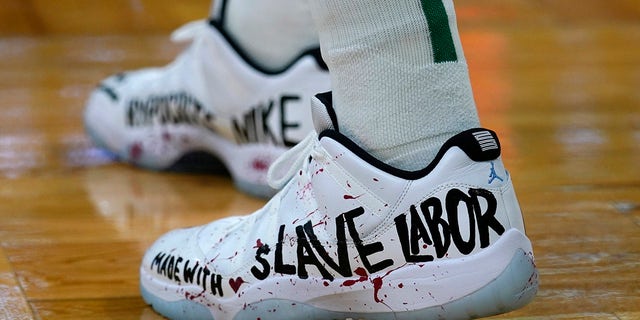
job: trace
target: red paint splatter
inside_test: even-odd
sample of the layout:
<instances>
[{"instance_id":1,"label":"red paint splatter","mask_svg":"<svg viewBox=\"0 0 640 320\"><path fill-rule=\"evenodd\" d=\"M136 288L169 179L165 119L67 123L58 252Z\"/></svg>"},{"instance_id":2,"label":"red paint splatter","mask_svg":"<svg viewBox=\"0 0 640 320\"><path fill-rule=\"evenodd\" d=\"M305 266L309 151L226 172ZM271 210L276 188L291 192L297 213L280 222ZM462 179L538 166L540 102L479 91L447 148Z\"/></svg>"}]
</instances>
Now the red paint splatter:
<instances>
[{"instance_id":1,"label":"red paint splatter","mask_svg":"<svg viewBox=\"0 0 640 320\"><path fill-rule=\"evenodd\" d=\"M362 277L366 277L368 276L367 272L364 268L360 267L355 270L354 269L354 274L355 273L360 276Z\"/></svg>"},{"instance_id":2,"label":"red paint splatter","mask_svg":"<svg viewBox=\"0 0 640 320\"><path fill-rule=\"evenodd\" d=\"M342 197L346 200L350 200L350 199L352 200L357 199L363 195L354 196L346 194Z\"/></svg>"},{"instance_id":3,"label":"red paint splatter","mask_svg":"<svg viewBox=\"0 0 640 320\"><path fill-rule=\"evenodd\" d=\"M380 277L377 277L371 281L374 286L374 300L378 303L384 303L383 300L378 297L378 293L381 288L383 284L383 279L390 274L395 271L403 267L405 265L401 266L397 268L390 270Z\"/></svg>"},{"instance_id":4,"label":"red paint splatter","mask_svg":"<svg viewBox=\"0 0 640 320\"><path fill-rule=\"evenodd\" d=\"M261 239L257 239L256 241L256 245L253 247L254 249L263 247L264 245L261 241Z\"/></svg>"},{"instance_id":5,"label":"red paint splatter","mask_svg":"<svg viewBox=\"0 0 640 320\"><path fill-rule=\"evenodd\" d=\"M234 292L237 293L241 285L246 282L240 277L235 278L237 279L230 278L232 279L229 279L229 284Z\"/></svg>"},{"instance_id":6,"label":"red paint splatter","mask_svg":"<svg viewBox=\"0 0 640 320\"><path fill-rule=\"evenodd\" d=\"M312 227L316 228L315 227L323 225L327 225L327 220L330 218L328 217L330 216L326 215L320 219L320 221L312 226Z\"/></svg>"},{"instance_id":7,"label":"red paint splatter","mask_svg":"<svg viewBox=\"0 0 640 320\"><path fill-rule=\"evenodd\" d=\"M269 167L270 163L267 161L263 159L254 159L251 165L252 168L257 171L265 171L269 169Z\"/></svg>"},{"instance_id":8,"label":"red paint splatter","mask_svg":"<svg viewBox=\"0 0 640 320\"><path fill-rule=\"evenodd\" d=\"M213 263L220 255L220 253L218 253L215 257L210 260L210 263Z\"/></svg>"},{"instance_id":9,"label":"red paint splatter","mask_svg":"<svg viewBox=\"0 0 640 320\"><path fill-rule=\"evenodd\" d=\"M342 286L346 286L348 287L352 286L358 282L359 282L358 280L354 280L350 279L351 280L345 280L342 284Z\"/></svg>"},{"instance_id":10,"label":"red paint splatter","mask_svg":"<svg viewBox=\"0 0 640 320\"><path fill-rule=\"evenodd\" d=\"M349 188L351 188L351 186L348 181L346 183Z\"/></svg>"},{"instance_id":11,"label":"red paint splatter","mask_svg":"<svg viewBox=\"0 0 640 320\"><path fill-rule=\"evenodd\" d=\"M228 257L227 259L230 260L234 258L238 255L238 252L236 251L233 256Z\"/></svg>"},{"instance_id":12,"label":"red paint splatter","mask_svg":"<svg viewBox=\"0 0 640 320\"><path fill-rule=\"evenodd\" d=\"M318 226L325 225L327 224L326 221L321 221L317 223L312 226L313 228L314 226L314 228Z\"/></svg>"},{"instance_id":13,"label":"red paint splatter","mask_svg":"<svg viewBox=\"0 0 640 320\"><path fill-rule=\"evenodd\" d=\"M357 279L353 279L345 280L342 284L342 286L352 286L357 283L362 282L364 282L368 280L368 276L367 272L364 268L360 267L353 271L356 275L361 276Z\"/></svg>"},{"instance_id":14,"label":"red paint splatter","mask_svg":"<svg viewBox=\"0 0 640 320\"><path fill-rule=\"evenodd\" d=\"M137 142L132 145L131 146L129 151L131 159L136 160L140 158L143 152L143 148L141 144L142 143Z\"/></svg>"},{"instance_id":15,"label":"red paint splatter","mask_svg":"<svg viewBox=\"0 0 640 320\"><path fill-rule=\"evenodd\" d=\"M342 286L352 286L358 283L369 281L373 284L374 292L374 299L376 303L384 303L382 299L379 298L378 294L383 285L383 278L387 276L392 272L402 267L388 271L385 275L370 280L366 270L360 267L353 271L356 275L361 276L357 279L353 279L345 280L342 284ZM399 283L399 287L401 288L405 285Z\"/></svg>"},{"instance_id":16,"label":"red paint splatter","mask_svg":"<svg viewBox=\"0 0 640 320\"><path fill-rule=\"evenodd\" d=\"M378 303L382 302L384 300L379 299L378 294L378 293L382 286L383 282L382 278L381 277L377 277L372 280L372 283L374 287L374 300Z\"/></svg>"},{"instance_id":17,"label":"red paint splatter","mask_svg":"<svg viewBox=\"0 0 640 320\"><path fill-rule=\"evenodd\" d=\"M311 193L312 189L312 184L311 182L307 182L299 191L298 189L297 194L299 199L303 199L308 195L307 192Z\"/></svg>"},{"instance_id":18,"label":"red paint splatter","mask_svg":"<svg viewBox=\"0 0 640 320\"><path fill-rule=\"evenodd\" d=\"M329 282L328 281L324 281L323 284L326 288L327 287L329 286Z\"/></svg>"},{"instance_id":19,"label":"red paint splatter","mask_svg":"<svg viewBox=\"0 0 640 320\"><path fill-rule=\"evenodd\" d=\"M403 285L405 284L402 283L398 284L398 288L402 288L401 289L405 286Z\"/></svg>"},{"instance_id":20,"label":"red paint splatter","mask_svg":"<svg viewBox=\"0 0 640 320\"><path fill-rule=\"evenodd\" d=\"M307 214L304 219L308 218L316 212L319 210L317 209L316 209L312 211ZM296 224L300 219L301 218L296 218L292 223L292 224ZM327 217L326 214L325 217Z\"/></svg>"},{"instance_id":21,"label":"red paint splatter","mask_svg":"<svg viewBox=\"0 0 640 320\"><path fill-rule=\"evenodd\" d=\"M185 299L192 300L198 299L198 298L202 297L205 293L204 289L203 291L197 294L194 294L187 292L184 293L185 297Z\"/></svg>"}]
</instances>

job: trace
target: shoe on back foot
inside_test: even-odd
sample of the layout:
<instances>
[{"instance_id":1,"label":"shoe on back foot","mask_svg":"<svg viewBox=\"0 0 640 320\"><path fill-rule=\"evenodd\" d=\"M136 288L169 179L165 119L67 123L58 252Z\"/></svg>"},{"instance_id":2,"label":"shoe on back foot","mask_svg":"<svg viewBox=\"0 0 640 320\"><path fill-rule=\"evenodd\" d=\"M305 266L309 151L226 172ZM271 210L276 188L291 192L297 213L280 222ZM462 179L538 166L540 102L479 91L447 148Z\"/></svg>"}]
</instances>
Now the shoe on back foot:
<instances>
[{"instance_id":1,"label":"shoe on back foot","mask_svg":"<svg viewBox=\"0 0 640 320\"><path fill-rule=\"evenodd\" d=\"M266 172L271 163L287 149L304 138L313 128L308 104L313 94L329 89L329 74L317 47L304 52L288 66L280 70L266 70L251 62L214 21L195 21L173 32L173 41L192 41L188 48L166 67L150 68L116 74L102 81L89 97L84 114L85 129L96 145L113 153L122 161L153 170L196 169L203 166L201 155L206 154L219 159L229 172L237 187L251 194L268 197L276 192L267 185Z\"/></svg>"}]
</instances>

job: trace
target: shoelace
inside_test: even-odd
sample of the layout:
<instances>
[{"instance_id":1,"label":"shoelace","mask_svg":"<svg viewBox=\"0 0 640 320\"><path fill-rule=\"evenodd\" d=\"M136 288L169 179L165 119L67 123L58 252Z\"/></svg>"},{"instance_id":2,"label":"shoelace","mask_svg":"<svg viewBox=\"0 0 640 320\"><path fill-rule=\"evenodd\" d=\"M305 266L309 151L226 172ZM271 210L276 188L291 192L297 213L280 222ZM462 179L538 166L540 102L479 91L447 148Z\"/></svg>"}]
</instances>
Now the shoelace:
<instances>
[{"instance_id":1,"label":"shoelace","mask_svg":"<svg viewBox=\"0 0 640 320\"><path fill-rule=\"evenodd\" d=\"M207 21L203 19L200 20L192 21L185 24L180 27L171 33L171 41L179 43L197 39L204 35L209 27Z\"/></svg>"},{"instance_id":2,"label":"shoelace","mask_svg":"<svg viewBox=\"0 0 640 320\"><path fill-rule=\"evenodd\" d=\"M312 130L304 139L289 150L284 153L277 159L273 163L270 167L267 174L267 180L270 186L277 190L281 189L299 170L305 170L309 162L307 160L310 156L317 157L321 155L321 154L316 147L319 143L317 133Z\"/></svg>"},{"instance_id":3,"label":"shoelace","mask_svg":"<svg viewBox=\"0 0 640 320\"><path fill-rule=\"evenodd\" d=\"M192 42L185 50L183 50L180 54L171 64L190 63L198 63L203 57L207 57L207 55L200 52L204 46L202 44L210 39L207 34L209 26L207 20L196 20L185 24L173 31L170 37L171 41L175 43L181 43Z\"/></svg>"}]
</instances>

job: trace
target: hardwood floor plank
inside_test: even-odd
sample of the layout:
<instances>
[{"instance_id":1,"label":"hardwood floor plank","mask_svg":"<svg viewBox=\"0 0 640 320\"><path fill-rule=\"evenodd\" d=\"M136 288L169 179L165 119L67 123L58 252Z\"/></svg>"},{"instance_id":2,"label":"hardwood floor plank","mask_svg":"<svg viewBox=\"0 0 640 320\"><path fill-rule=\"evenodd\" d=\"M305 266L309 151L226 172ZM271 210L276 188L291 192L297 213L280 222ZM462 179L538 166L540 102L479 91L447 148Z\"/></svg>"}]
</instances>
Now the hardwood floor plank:
<instances>
[{"instance_id":1,"label":"hardwood floor plank","mask_svg":"<svg viewBox=\"0 0 640 320\"><path fill-rule=\"evenodd\" d=\"M14 271L7 259L3 249L0 245L0 319L6 319L23 320L34 319L33 315L16 278Z\"/></svg>"},{"instance_id":2,"label":"hardwood floor plank","mask_svg":"<svg viewBox=\"0 0 640 320\"><path fill-rule=\"evenodd\" d=\"M621 313L616 313L616 316L621 320L631 320L640 319L640 312L619 312Z\"/></svg>"},{"instance_id":3,"label":"hardwood floor plank","mask_svg":"<svg viewBox=\"0 0 640 320\"><path fill-rule=\"evenodd\" d=\"M178 2L167 0L147 0L133 1L117 0L90 2L79 2L71 0L62 0L54 2L39 0L24 2L5 0L0 2L0 35L13 34L26 34L37 35L55 33L73 33L80 34L88 32L97 33L165 32L169 32L175 27L196 17L205 18L212 1L208 0L194 0L182 2Z\"/></svg>"},{"instance_id":4,"label":"hardwood floor plank","mask_svg":"<svg viewBox=\"0 0 640 320\"><path fill-rule=\"evenodd\" d=\"M141 298L122 298L118 299L98 299L94 300L90 299L76 300L36 301L31 304L42 320L63 320L86 319L97 319L146 320L155 320L164 319L147 306Z\"/></svg>"},{"instance_id":5,"label":"hardwood floor plank","mask_svg":"<svg viewBox=\"0 0 640 320\"><path fill-rule=\"evenodd\" d=\"M6 250L9 260L14 267L19 281L28 300L88 299L124 297L135 297L139 296L138 287L138 268L140 259L145 249L135 242L117 242L113 241L102 243L79 243L26 245L7 246Z\"/></svg>"}]
</instances>

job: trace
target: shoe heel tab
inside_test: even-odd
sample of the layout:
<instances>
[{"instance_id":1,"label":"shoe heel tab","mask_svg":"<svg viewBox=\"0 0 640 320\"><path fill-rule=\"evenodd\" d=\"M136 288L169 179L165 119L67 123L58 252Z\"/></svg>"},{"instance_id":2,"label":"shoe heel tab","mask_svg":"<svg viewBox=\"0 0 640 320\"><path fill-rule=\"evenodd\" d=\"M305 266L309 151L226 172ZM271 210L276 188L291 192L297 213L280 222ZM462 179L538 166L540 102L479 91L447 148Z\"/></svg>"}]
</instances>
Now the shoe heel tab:
<instances>
[{"instance_id":1,"label":"shoe heel tab","mask_svg":"<svg viewBox=\"0 0 640 320\"><path fill-rule=\"evenodd\" d=\"M311 100L312 118L314 126L316 132L320 133L328 129L340 132L339 129L336 113L332 105L332 93L330 90L329 92L319 93L314 96Z\"/></svg>"},{"instance_id":2,"label":"shoe heel tab","mask_svg":"<svg viewBox=\"0 0 640 320\"><path fill-rule=\"evenodd\" d=\"M475 128L462 132L448 140L443 147L444 151L454 146L458 147L466 153L468 157L475 161L487 161L494 160L500 156L501 152L500 142L495 132L491 130L482 128Z\"/></svg>"},{"instance_id":3,"label":"shoe heel tab","mask_svg":"<svg viewBox=\"0 0 640 320\"><path fill-rule=\"evenodd\" d=\"M322 56L320 47L315 47L317 48L313 48L306 51L301 54L301 57L304 56L308 55L314 58L319 68L325 71L329 71L328 67Z\"/></svg>"},{"instance_id":4,"label":"shoe heel tab","mask_svg":"<svg viewBox=\"0 0 640 320\"><path fill-rule=\"evenodd\" d=\"M218 32L225 39L228 44L246 64L261 73L268 75L276 75L284 73L304 57L309 56L315 59L319 67L323 70L328 71L328 67L322 58L320 48L318 47L311 48L303 52L292 60L290 63L278 69L268 69L263 67L250 57L248 53L244 51L231 35L226 31L221 22L214 19L209 19L208 24Z\"/></svg>"}]
</instances>

